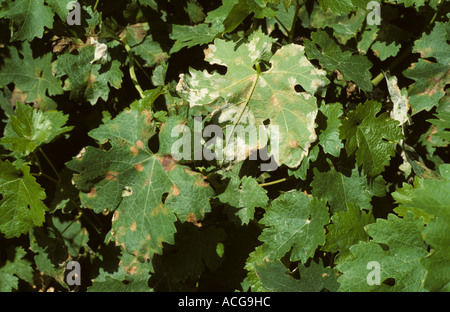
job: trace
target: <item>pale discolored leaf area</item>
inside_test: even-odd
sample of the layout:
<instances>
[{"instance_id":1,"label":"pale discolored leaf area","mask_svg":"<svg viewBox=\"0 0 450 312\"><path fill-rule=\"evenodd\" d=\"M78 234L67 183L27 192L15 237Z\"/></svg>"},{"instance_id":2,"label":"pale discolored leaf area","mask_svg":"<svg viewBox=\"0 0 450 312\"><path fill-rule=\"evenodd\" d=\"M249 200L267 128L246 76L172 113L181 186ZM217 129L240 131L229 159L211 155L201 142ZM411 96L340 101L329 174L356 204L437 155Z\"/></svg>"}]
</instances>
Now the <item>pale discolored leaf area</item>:
<instances>
[{"instance_id":1,"label":"pale discolored leaf area","mask_svg":"<svg viewBox=\"0 0 450 312\"><path fill-rule=\"evenodd\" d=\"M248 42L238 45L231 41L218 40L205 51L205 60L212 64L227 66L227 71L225 75L191 70L189 76L182 75L176 90L185 97L191 107L208 104L218 99L224 99L223 106L217 110L219 121L232 125L232 130L238 125L259 127L264 126L266 121L270 121L268 125L278 127L279 131L279 156L276 160L279 165L284 164L290 167L297 167L308 153L309 147L317 138L315 131L315 120L318 110L314 94L321 91L329 81L325 76L325 72L313 66L306 58L303 46L292 44L284 46L271 55L272 40L261 32L257 31L249 38ZM265 147L263 142L247 142L249 150ZM269 65L266 71L260 69L262 65L261 61L267 61ZM300 86L306 91L296 92L296 86ZM235 134L231 132L228 137Z\"/></svg>"}]
</instances>

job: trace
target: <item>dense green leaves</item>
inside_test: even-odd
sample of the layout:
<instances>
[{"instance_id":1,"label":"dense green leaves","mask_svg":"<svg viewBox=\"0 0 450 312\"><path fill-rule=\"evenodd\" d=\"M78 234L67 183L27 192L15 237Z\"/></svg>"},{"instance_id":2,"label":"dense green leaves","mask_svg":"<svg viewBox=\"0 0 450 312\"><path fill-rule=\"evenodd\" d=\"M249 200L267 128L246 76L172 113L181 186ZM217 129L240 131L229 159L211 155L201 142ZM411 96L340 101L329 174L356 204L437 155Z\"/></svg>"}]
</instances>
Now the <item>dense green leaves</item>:
<instances>
[{"instance_id":1,"label":"dense green leaves","mask_svg":"<svg viewBox=\"0 0 450 312\"><path fill-rule=\"evenodd\" d=\"M348 155L356 153L356 163L370 176L375 176L382 172L389 163L390 157L394 155L395 151L395 143L399 143L403 136L398 122L392 119L385 113L377 116L381 108L381 104L374 101L367 101L366 103L358 105L355 110L348 114L347 119L343 120L340 129L340 138L345 139L345 148Z\"/></svg>"},{"instance_id":2,"label":"dense green leaves","mask_svg":"<svg viewBox=\"0 0 450 312\"><path fill-rule=\"evenodd\" d=\"M365 57L361 55L354 55L349 51L342 51L340 47L329 37L325 31L318 30L311 35L312 41L307 41L305 44L307 54L309 58L318 60L326 69L331 71L335 69L339 70L346 80L354 81L362 90L371 91L372 87L371 80L370 82L371 75L369 70L372 66L371 62ZM320 48L320 50L318 49L317 44Z\"/></svg>"}]
</instances>

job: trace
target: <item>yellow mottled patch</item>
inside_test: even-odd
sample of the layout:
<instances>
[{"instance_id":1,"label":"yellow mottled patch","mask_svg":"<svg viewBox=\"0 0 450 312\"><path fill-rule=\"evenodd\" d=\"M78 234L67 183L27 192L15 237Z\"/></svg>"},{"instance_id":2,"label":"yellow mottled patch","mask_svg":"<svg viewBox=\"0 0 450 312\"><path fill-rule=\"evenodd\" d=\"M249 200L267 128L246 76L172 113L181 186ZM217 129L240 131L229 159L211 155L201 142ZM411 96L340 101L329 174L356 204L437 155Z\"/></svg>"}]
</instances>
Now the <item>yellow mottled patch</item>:
<instances>
[{"instance_id":1,"label":"yellow mottled patch","mask_svg":"<svg viewBox=\"0 0 450 312\"><path fill-rule=\"evenodd\" d=\"M168 208L161 203L160 203L152 210L151 215L151 216L155 216L160 214L164 214L165 215L169 213Z\"/></svg>"}]
</instances>

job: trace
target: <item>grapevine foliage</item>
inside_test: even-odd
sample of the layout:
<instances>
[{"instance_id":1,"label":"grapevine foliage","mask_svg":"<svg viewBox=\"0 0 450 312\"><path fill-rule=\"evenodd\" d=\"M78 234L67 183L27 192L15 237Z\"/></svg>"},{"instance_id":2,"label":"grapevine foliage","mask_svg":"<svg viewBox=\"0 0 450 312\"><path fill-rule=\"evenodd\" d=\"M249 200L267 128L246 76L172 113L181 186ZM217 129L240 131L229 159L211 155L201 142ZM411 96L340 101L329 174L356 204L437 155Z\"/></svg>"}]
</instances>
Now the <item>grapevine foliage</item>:
<instances>
[{"instance_id":1,"label":"grapevine foliage","mask_svg":"<svg viewBox=\"0 0 450 312\"><path fill-rule=\"evenodd\" d=\"M449 151L450 105L448 89L450 74L450 0L396 1L336 0L176 0L78 1L78 7L65 0L0 0L0 291L310 291L450 291L450 178ZM71 283L67 277L73 260L82 266L80 283ZM379 282L370 282L371 263L379 264Z\"/></svg>"}]
</instances>

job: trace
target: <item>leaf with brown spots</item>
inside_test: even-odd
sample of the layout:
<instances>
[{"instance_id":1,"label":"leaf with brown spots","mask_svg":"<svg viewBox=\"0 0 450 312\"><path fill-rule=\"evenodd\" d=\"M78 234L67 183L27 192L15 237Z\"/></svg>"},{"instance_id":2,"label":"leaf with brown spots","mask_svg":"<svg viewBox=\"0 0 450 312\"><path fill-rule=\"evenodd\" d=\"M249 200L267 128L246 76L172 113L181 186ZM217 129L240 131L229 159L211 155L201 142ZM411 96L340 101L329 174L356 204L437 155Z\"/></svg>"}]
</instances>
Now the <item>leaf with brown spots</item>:
<instances>
[{"instance_id":1,"label":"leaf with brown spots","mask_svg":"<svg viewBox=\"0 0 450 312\"><path fill-rule=\"evenodd\" d=\"M189 168L178 164L169 154L153 154L146 144L155 133L154 128L150 129L145 114L135 107L124 111L116 117L89 133L100 144L110 143L111 148L107 150L88 146L82 158L75 158L66 165L78 173L74 175L74 181L81 192L80 196L83 205L99 214L105 209L114 211L112 223L112 238L118 246L122 246L128 253L134 254L142 261L153 257L154 253L162 253L162 243L174 243L175 223L177 218L182 221L195 220L198 224L211 209L209 200L213 195L213 190L204 180L203 175L194 172Z\"/></svg>"},{"instance_id":2,"label":"leaf with brown spots","mask_svg":"<svg viewBox=\"0 0 450 312\"><path fill-rule=\"evenodd\" d=\"M447 39L450 35L450 23L445 23L437 22L430 34L424 34L420 39L415 42L413 52L417 52L421 54L421 58L409 68L402 73L407 77L416 81L411 85L408 91L409 92L412 115L416 114L423 110L428 111L434 107L439 105L439 101L444 97L446 93L445 88L450 79L450 46Z\"/></svg>"}]
</instances>

